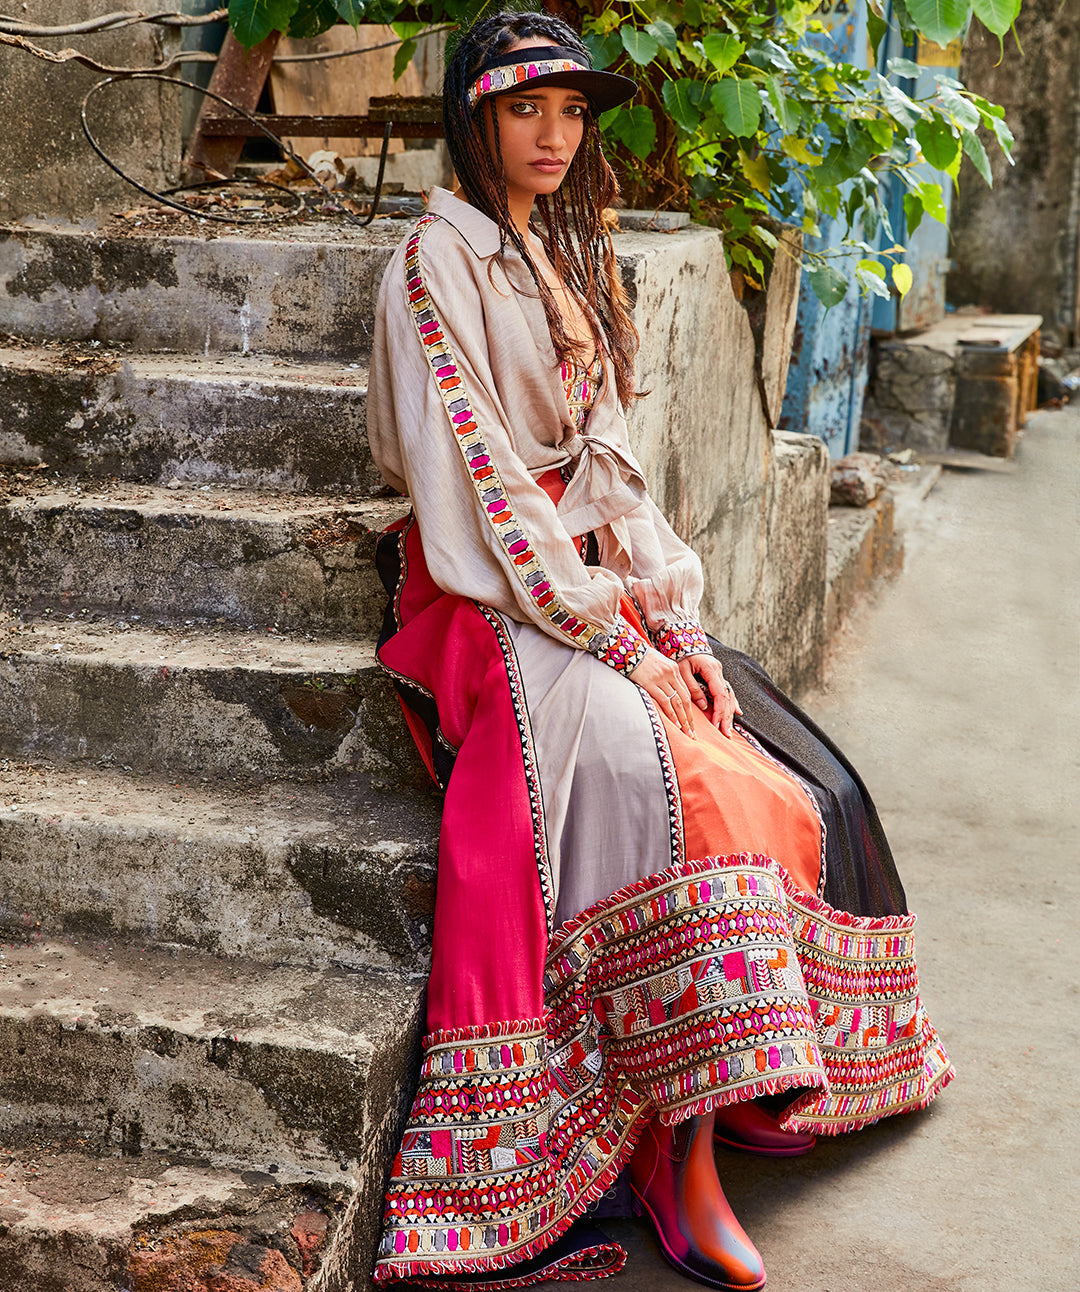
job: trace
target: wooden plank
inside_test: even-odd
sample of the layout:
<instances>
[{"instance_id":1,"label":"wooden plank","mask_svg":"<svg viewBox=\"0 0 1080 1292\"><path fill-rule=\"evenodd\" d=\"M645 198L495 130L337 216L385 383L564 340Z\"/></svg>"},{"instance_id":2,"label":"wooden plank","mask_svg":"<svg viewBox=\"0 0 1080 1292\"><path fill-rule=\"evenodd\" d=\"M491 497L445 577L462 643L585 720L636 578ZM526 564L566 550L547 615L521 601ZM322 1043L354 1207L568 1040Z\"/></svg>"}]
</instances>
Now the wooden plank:
<instances>
[{"instance_id":1,"label":"wooden plank","mask_svg":"<svg viewBox=\"0 0 1080 1292\"><path fill-rule=\"evenodd\" d=\"M396 83L393 78L394 47L373 49L397 40L390 26L363 23L355 33L349 25L337 25L316 38L301 41L281 40L278 53L282 56L293 53L338 52L360 48L372 51L327 61L273 64L270 77L275 112L283 116L368 117L370 97L397 94L420 96L441 89L441 43L439 37L420 42L420 55ZM376 137L369 140L351 133L312 135L307 130L294 136L298 151L303 157L322 147L346 156L376 154L381 150L381 126ZM391 140L390 151L400 151L404 146L402 135Z\"/></svg>"}]
</instances>

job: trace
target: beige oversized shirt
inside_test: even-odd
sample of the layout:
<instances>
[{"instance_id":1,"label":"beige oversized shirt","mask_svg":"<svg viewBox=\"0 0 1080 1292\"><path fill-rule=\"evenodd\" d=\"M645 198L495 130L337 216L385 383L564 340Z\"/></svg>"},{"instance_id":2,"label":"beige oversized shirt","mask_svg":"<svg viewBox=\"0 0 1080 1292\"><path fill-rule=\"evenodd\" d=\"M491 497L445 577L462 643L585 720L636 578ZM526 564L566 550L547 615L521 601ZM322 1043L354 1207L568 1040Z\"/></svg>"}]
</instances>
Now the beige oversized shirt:
<instances>
[{"instance_id":1,"label":"beige oversized shirt","mask_svg":"<svg viewBox=\"0 0 1080 1292\"><path fill-rule=\"evenodd\" d=\"M447 592L472 598L628 672L641 658L643 644L619 614L620 596L629 591L638 602L651 633L695 622L702 586L700 563L648 498L642 472L629 447L626 424L610 374L603 383L582 435L575 430L541 301L527 268L512 246L499 255L499 228L481 212L442 189L434 189L425 216L397 251L387 269L379 297L368 400L368 433L375 462L389 485L411 496L432 578ZM535 480L547 470L569 467L574 473L557 507ZM574 539L592 530L598 538L600 566L584 566Z\"/></svg>"}]
</instances>

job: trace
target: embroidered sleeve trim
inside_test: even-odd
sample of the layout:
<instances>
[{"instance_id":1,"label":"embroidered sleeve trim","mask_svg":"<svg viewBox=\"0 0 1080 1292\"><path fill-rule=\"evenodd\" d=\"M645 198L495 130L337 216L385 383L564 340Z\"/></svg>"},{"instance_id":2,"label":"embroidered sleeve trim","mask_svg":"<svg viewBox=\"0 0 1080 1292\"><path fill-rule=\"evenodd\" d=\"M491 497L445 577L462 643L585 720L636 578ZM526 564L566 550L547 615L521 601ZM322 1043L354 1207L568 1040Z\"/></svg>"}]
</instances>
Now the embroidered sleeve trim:
<instances>
[{"instance_id":1,"label":"embroidered sleeve trim","mask_svg":"<svg viewBox=\"0 0 1080 1292\"><path fill-rule=\"evenodd\" d=\"M654 637L656 649L669 658L676 661L695 654L712 654L706 635L702 627L694 621L686 621L680 623L670 624L659 630Z\"/></svg>"},{"instance_id":2,"label":"embroidered sleeve trim","mask_svg":"<svg viewBox=\"0 0 1080 1292\"><path fill-rule=\"evenodd\" d=\"M558 591L512 509L508 495L478 425L456 357L447 341L424 281L421 263L421 244L424 233L439 217L427 214L420 219L407 244L405 259L406 290L414 324L442 399L454 437L467 468L481 508L498 537L510 563L539 613L569 639L620 671L627 672L639 663L648 646L619 618L612 629L604 629L573 614L561 601Z\"/></svg>"},{"instance_id":3,"label":"embroidered sleeve trim","mask_svg":"<svg viewBox=\"0 0 1080 1292\"><path fill-rule=\"evenodd\" d=\"M605 639L590 649L600 660L624 674L628 674L642 661L648 648L648 644L620 615L617 619L615 626Z\"/></svg>"}]
</instances>

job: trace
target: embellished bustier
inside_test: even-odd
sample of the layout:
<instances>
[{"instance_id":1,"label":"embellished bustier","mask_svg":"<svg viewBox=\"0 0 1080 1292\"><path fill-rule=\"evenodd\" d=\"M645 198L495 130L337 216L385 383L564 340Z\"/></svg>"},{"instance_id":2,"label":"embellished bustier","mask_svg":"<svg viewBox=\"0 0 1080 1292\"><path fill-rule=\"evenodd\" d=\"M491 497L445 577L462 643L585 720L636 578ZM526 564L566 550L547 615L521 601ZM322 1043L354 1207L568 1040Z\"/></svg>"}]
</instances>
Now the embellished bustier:
<instances>
[{"instance_id":1,"label":"embellished bustier","mask_svg":"<svg viewBox=\"0 0 1080 1292\"><path fill-rule=\"evenodd\" d=\"M571 354L562 360L560 369L574 428L579 434L583 429L601 388L604 378L603 356L597 351L587 366Z\"/></svg>"}]
</instances>

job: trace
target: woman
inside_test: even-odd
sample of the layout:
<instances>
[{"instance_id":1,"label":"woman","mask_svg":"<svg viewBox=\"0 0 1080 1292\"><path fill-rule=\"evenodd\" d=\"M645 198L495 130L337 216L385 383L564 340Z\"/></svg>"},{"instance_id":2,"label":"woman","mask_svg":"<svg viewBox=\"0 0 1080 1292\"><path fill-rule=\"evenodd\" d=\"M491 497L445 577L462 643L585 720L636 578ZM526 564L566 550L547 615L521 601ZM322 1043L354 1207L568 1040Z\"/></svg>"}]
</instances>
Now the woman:
<instances>
[{"instance_id":1,"label":"woman","mask_svg":"<svg viewBox=\"0 0 1080 1292\"><path fill-rule=\"evenodd\" d=\"M617 192L600 147L596 115L633 95L632 81L592 70L585 47L566 25L548 15L513 13L482 20L460 39L445 75L445 127L460 190L433 192L426 214L389 264L380 298L368 406L371 448L386 480L413 500L413 514L380 542L379 567L391 597L378 657L397 683L408 723L433 777L445 791L428 1018L419 1088L394 1168L375 1277L438 1286L524 1286L543 1279L600 1277L622 1268L622 1249L580 1226L569 1228L627 1165L636 1208L651 1221L667 1259L690 1277L716 1288L760 1288L766 1279L759 1255L726 1205L714 1167L713 1138L757 1152L803 1153L817 1134L844 1131L930 1102L952 1071L921 1006L903 894L871 804L840 756L745 656L712 650L696 618L701 566L650 502L621 411L632 399L635 338L602 214Z\"/></svg>"}]
</instances>

